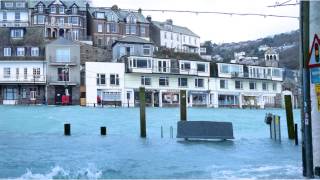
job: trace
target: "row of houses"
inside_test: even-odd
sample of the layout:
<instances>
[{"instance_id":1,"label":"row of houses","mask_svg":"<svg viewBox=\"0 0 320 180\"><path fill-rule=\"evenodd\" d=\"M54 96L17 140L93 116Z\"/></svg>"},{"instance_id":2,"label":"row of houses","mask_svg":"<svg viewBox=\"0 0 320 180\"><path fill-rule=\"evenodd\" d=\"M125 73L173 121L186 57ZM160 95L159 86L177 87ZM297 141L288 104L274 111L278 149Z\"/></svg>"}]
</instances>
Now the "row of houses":
<instances>
[{"instance_id":1,"label":"row of houses","mask_svg":"<svg viewBox=\"0 0 320 180\"><path fill-rule=\"evenodd\" d=\"M216 63L199 58L200 37L187 28L174 25L171 19L164 22L152 21L151 17L145 18L140 10L136 11L122 10L115 6L108 8L102 8L90 7L86 1L56 0L36 0L25 1L2 0L0 8L0 104L78 104L90 106L98 105L127 106L132 107L139 104L138 89L143 85L147 90L146 96L148 105L153 106L176 106L179 101L179 90L184 89L188 91L188 106L227 107L280 107L281 103L283 72L282 68L240 64ZM184 57L171 57L165 54L159 54L159 48L165 48Z\"/></svg>"}]
</instances>

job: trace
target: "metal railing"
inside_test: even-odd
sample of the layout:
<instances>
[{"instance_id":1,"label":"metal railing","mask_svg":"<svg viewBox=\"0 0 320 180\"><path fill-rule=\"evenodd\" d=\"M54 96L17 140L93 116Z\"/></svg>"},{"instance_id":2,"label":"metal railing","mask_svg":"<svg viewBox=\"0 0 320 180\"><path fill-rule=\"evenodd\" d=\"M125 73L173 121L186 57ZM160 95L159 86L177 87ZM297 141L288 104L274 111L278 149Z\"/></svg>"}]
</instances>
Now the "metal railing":
<instances>
[{"instance_id":1,"label":"metal railing","mask_svg":"<svg viewBox=\"0 0 320 180\"><path fill-rule=\"evenodd\" d=\"M54 56L49 56L49 64L52 65L73 65L73 66L78 64L80 63L80 59L76 56L73 56L69 59L71 60L61 61L59 58L59 60Z\"/></svg>"}]
</instances>

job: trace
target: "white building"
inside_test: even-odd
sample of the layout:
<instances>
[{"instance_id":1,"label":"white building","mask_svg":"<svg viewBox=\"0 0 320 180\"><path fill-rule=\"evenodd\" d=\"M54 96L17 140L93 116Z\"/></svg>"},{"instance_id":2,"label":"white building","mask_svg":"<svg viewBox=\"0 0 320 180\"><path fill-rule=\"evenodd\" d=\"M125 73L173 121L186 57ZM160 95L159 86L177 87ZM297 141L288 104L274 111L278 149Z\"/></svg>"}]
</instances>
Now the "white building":
<instances>
[{"instance_id":1,"label":"white building","mask_svg":"<svg viewBox=\"0 0 320 180\"><path fill-rule=\"evenodd\" d=\"M151 38L155 43L158 47L162 47L171 48L178 52L196 53L200 54L200 36L199 36L186 27L178 26L173 24L173 22L170 18L168 21L162 22L152 21L150 30L151 30ZM146 18L150 21L151 21L150 17Z\"/></svg>"}]
</instances>

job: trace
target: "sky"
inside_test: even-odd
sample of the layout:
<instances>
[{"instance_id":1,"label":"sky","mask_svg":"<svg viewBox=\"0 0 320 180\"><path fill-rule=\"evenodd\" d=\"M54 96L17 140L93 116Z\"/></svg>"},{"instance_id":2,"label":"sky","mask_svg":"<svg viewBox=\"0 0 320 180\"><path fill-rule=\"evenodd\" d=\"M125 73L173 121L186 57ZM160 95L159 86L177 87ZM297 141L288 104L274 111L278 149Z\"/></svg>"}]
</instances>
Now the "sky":
<instances>
[{"instance_id":1,"label":"sky","mask_svg":"<svg viewBox=\"0 0 320 180\"><path fill-rule=\"evenodd\" d=\"M159 9L163 10L167 9L174 10L212 11L232 12L243 13L252 13L273 14L299 17L299 6L268 7L267 6L287 1L288 0L92 0L92 6L97 6L110 7L116 4L121 9L131 9L136 10L141 8L143 15L152 17L152 20L159 21L164 21L167 19L173 19L173 24L187 27L201 37L201 42L208 40L210 40L214 43L221 43L236 42L256 39L269 36L276 34L288 32L299 28L299 19L269 17L225 15L209 14L180 13L160 12L144 12L143 9ZM296 3L298 0L291 0L291 3Z\"/></svg>"}]
</instances>

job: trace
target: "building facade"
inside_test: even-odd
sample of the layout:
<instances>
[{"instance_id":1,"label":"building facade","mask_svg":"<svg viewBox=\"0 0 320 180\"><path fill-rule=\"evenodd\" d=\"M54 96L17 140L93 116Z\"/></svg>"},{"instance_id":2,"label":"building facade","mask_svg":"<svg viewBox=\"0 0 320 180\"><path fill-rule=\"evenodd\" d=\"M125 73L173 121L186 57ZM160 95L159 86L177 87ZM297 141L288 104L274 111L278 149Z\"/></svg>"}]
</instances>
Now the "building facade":
<instances>
[{"instance_id":1,"label":"building facade","mask_svg":"<svg viewBox=\"0 0 320 180\"><path fill-rule=\"evenodd\" d=\"M200 54L200 36L199 36L186 27L185 27L174 25L172 20L171 19L167 20L164 22L152 21L151 17L148 17L148 19L151 23L150 28L150 35L151 39L155 42L155 45L159 47L163 47L173 49L177 52L196 53Z\"/></svg>"},{"instance_id":2,"label":"building facade","mask_svg":"<svg viewBox=\"0 0 320 180\"><path fill-rule=\"evenodd\" d=\"M36 104L45 103L46 68L45 51L43 38L37 34L42 34L42 29L30 27L23 27L21 34L12 33L12 28L1 27L0 30L0 85L0 103L5 104Z\"/></svg>"},{"instance_id":3,"label":"building facade","mask_svg":"<svg viewBox=\"0 0 320 180\"><path fill-rule=\"evenodd\" d=\"M137 36L149 40L149 23L146 19L142 14L141 11L135 12L137 11L130 11L120 10L116 5L111 8L89 8L89 25L90 27L89 32L93 39L93 45L106 48L111 49L112 44L117 40L126 36Z\"/></svg>"},{"instance_id":4,"label":"building facade","mask_svg":"<svg viewBox=\"0 0 320 180\"><path fill-rule=\"evenodd\" d=\"M47 91L47 100L48 104L55 104L59 105L63 104L67 105L72 104L80 104L80 46L79 44L60 37L60 38L46 45L46 55L48 76L47 83L48 84Z\"/></svg>"},{"instance_id":5,"label":"building facade","mask_svg":"<svg viewBox=\"0 0 320 180\"><path fill-rule=\"evenodd\" d=\"M55 39L61 37L67 38L71 40L88 40L87 33L87 2L84 0L79 0L75 1L71 0L29 0L30 16L30 25L33 26L41 27L44 29L45 37L51 39L51 38Z\"/></svg>"}]
</instances>

